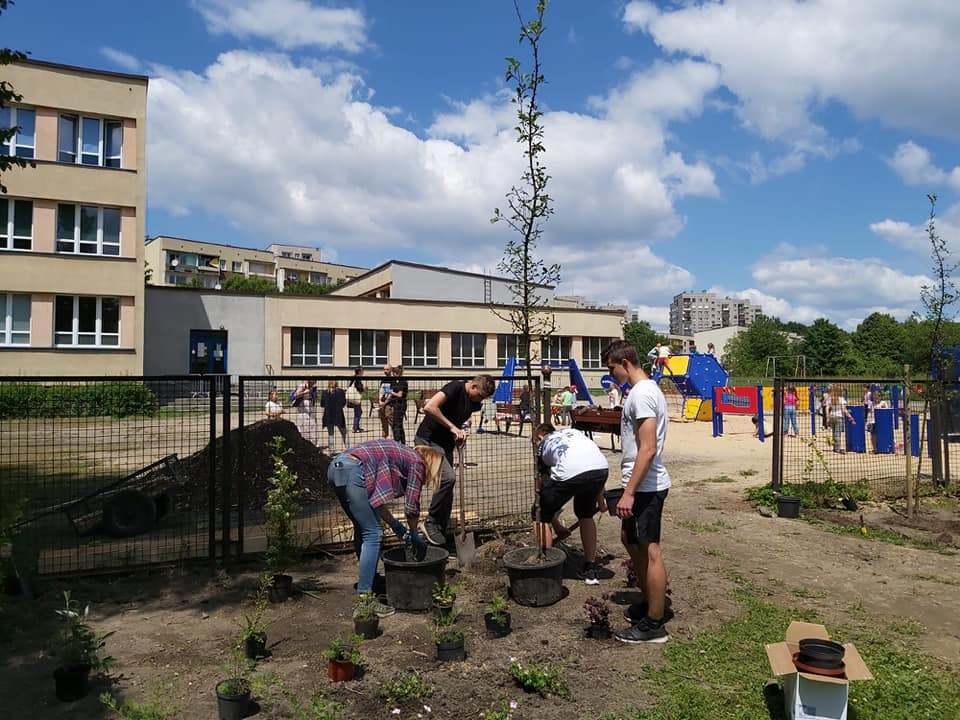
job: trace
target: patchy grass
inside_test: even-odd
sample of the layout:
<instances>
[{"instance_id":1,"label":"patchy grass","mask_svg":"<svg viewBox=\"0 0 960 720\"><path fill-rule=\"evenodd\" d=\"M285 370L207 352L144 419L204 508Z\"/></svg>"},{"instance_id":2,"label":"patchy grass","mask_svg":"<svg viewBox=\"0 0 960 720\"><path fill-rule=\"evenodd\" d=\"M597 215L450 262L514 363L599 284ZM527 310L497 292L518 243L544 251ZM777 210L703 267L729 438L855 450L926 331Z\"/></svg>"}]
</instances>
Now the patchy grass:
<instances>
[{"instance_id":1,"label":"patchy grass","mask_svg":"<svg viewBox=\"0 0 960 720\"><path fill-rule=\"evenodd\" d=\"M955 579L943 576L919 574L916 574L912 576L914 580L933 582L950 586L960 586L960 580Z\"/></svg>"},{"instance_id":2,"label":"patchy grass","mask_svg":"<svg viewBox=\"0 0 960 720\"><path fill-rule=\"evenodd\" d=\"M729 559L730 555L723 551L719 549L710 547L703 547L702 551L706 556L722 559Z\"/></svg>"},{"instance_id":3,"label":"patchy grass","mask_svg":"<svg viewBox=\"0 0 960 720\"><path fill-rule=\"evenodd\" d=\"M757 470L750 468L743 470L739 471L738 473L741 477L746 478L756 475L758 472Z\"/></svg>"},{"instance_id":4,"label":"patchy grass","mask_svg":"<svg viewBox=\"0 0 960 720\"><path fill-rule=\"evenodd\" d=\"M159 688L151 699L140 702L130 699L119 700L109 693L102 693L99 697L101 704L111 713L110 717L120 720L171 720L176 717L179 712L179 707L163 697Z\"/></svg>"},{"instance_id":5,"label":"patchy grass","mask_svg":"<svg viewBox=\"0 0 960 720\"><path fill-rule=\"evenodd\" d=\"M868 485L864 482L846 484L830 480L821 482L783 483L778 494L799 497L803 508L834 508L840 504L841 498L845 497L858 501L866 501L872 498ZM751 502L775 508L777 493L770 484L748 488L745 492L746 499Z\"/></svg>"},{"instance_id":6,"label":"patchy grass","mask_svg":"<svg viewBox=\"0 0 960 720\"><path fill-rule=\"evenodd\" d=\"M698 521L686 520L680 520L675 524L697 534L708 532L717 532L723 529L733 529L733 526L722 520L717 520L711 523L706 523Z\"/></svg>"},{"instance_id":7,"label":"patchy grass","mask_svg":"<svg viewBox=\"0 0 960 720\"><path fill-rule=\"evenodd\" d=\"M827 597L827 592L811 590L806 588L800 587L791 589L791 594L798 598L805 599L822 599Z\"/></svg>"},{"instance_id":8,"label":"patchy grass","mask_svg":"<svg viewBox=\"0 0 960 720\"><path fill-rule=\"evenodd\" d=\"M955 551L933 540L912 537L886 528L866 527L866 535L857 525L844 525L830 524L814 519L804 519L809 523L820 527L833 534L854 537L866 541L874 540L889 543L895 545L936 552L943 555L956 555Z\"/></svg>"},{"instance_id":9,"label":"patchy grass","mask_svg":"<svg viewBox=\"0 0 960 720\"><path fill-rule=\"evenodd\" d=\"M381 696L392 706L404 703L410 700L418 700L428 697L433 693L433 689L417 672L408 671L400 673L391 679L383 683L380 692Z\"/></svg>"},{"instance_id":10,"label":"patchy grass","mask_svg":"<svg viewBox=\"0 0 960 720\"><path fill-rule=\"evenodd\" d=\"M707 478L702 482L709 483L732 483L736 480L725 474L724 474Z\"/></svg>"},{"instance_id":11,"label":"patchy grass","mask_svg":"<svg viewBox=\"0 0 960 720\"><path fill-rule=\"evenodd\" d=\"M764 644L781 640L790 621L810 614L777 605L757 597L747 584L733 592L742 608L739 617L721 626L704 632L689 640L673 640L664 647L664 663L659 667L645 666L642 682L656 703L652 708L628 716L612 714L602 716L603 720L751 720L770 717L762 689L770 674ZM926 720L955 720L960 700L960 675L925 655L900 643L896 629L869 618L868 622L851 629L832 629L840 640L855 642L876 679L872 682L856 683L851 686L851 716L861 720L899 720L922 717Z\"/></svg>"}]
</instances>

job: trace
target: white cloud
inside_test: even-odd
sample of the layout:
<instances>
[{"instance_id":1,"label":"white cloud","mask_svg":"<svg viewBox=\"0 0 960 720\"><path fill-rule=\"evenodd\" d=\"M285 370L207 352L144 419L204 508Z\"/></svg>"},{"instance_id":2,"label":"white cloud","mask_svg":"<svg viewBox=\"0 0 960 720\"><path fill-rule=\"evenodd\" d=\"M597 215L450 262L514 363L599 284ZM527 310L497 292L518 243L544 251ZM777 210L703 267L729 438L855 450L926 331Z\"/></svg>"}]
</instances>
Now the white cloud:
<instances>
[{"instance_id":1,"label":"white cloud","mask_svg":"<svg viewBox=\"0 0 960 720\"><path fill-rule=\"evenodd\" d=\"M960 190L960 166L956 166L949 172L935 165L929 152L926 148L915 143L911 140L899 145L893 155L888 161L891 166L904 182L909 185L925 185L931 190L936 190L939 186L949 185L956 189Z\"/></svg>"},{"instance_id":2,"label":"white cloud","mask_svg":"<svg viewBox=\"0 0 960 720\"><path fill-rule=\"evenodd\" d=\"M169 210L200 210L225 217L233 225L272 241L306 243L339 249L389 246L381 256L419 255L443 263L495 266L509 233L507 227L488 223L494 207L504 206L504 194L522 173L522 155L514 137L512 109L506 96L496 95L451 105L421 137L394 123L389 113L369 102L373 92L350 67L294 61L286 55L234 51L223 54L201 74L157 67L150 94L150 202ZM678 233L685 223L675 204L679 197L718 195L712 169L702 161L690 162L668 147L667 122L699 112L716 76L686 62L678 69L661 68L632 76L616 96L597 104L594 114L551 111L545 116L546 161L557 211L545 226L544 245L565 268L560 291L620 302L664 304L679 286L691 283L690 272L655 255L650 244ZM639 101L638 86L663 95ZM693 89L671 87L667 75L676 83L692 83Z\"/></svg>"},{"instance_id":3,"label":"white cloud","mask_svg":"<svg viewBox=\"0 0 960 720\"><path fill-rule=\"evenodd\" d=\"M944 80L944 68L960 67L960 3L937 0L844 0L736 0L680 3L662 11L654 3L635 1L626 4L622 19L628 30L648 33L665 52L694 57L718 67L722 84L737 96L743 123L768 139L785 141L804 155L822 153L836 143L814 117L830 101L840 101L859 117L955 139L960 137L960 126L954 121L960 110L960 85Z\"/></svg>"},{"instance_id":4,"label":"white cloud","mask_svg":"<svg viewBox=\"0 0 960 720\"><path fill-rule=\"evenodd\" d=\"M142 65L139 59L132 55L123 51L108 46L100 47L100 53L112 63L126 71L131 72L140 72L142 69Z\"/></svg>"},{"instance_id":5,"label":"white cloud","mask_svg":"<svg viewBox=\"0 0 960 720\"><path fill-rule=\"evenodd\" d=\"M630 309L637 314L638 320L648 322L652 328L658 331L665 332L669 331L669 306L636 305Z\"/></svg>"},{"instance_id":6,"label":"white cloud","mask_svg":"<svg viewBox=\"0 0 960 720\"><path fill-rule=\"evenodd\" d=\"M193 0L193 5L202 15L209 31L215 34L230 34L243 39L260 38L268 40L284 49L311 47L357 52L367 46L366 21L362 11L352 8L317 5L307 0Z\"/></svg>"},{"instance_id":7,"label":"white cloud","mask_svg":"<svg viewBox=\"0 0 960 720\"><path fill-rule=\"evenodd\" d=\"M870 230L877 235L895 246L927 255L930 251L930 245L927 232L928 218L913 224L905 221L888 218L870 225ZM960 249L960 202L947 208L935 221L936 232L954 249Z\"/></svg>"}]
</instances>

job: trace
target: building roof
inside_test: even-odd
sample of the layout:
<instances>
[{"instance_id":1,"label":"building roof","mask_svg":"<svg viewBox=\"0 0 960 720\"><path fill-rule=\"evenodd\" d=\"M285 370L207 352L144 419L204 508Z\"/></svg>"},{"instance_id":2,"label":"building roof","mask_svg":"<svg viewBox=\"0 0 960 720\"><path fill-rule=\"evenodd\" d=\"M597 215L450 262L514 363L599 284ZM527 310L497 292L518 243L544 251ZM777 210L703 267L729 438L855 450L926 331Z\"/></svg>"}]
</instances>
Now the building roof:
<instances>
[{"instance_id":1,"label":"building roof","mask_svg":"<svg viewBox=\"0 0 960 720\"><path fill-rule=\"evenodd\" d=\"M409 261L391 259L371 269L367 272L353 278L339 286L338 290L342 289L371 275L394 265L398 265L403 266L426 270L444 272L450 274L488 279L511 283L516 282L512 279L499 276L488 275L466 271L459 270L437 265L431 265ZM533 283L536 286L554 290L554 286L545 284Z\"/></svg>"},{"instance_id":2,"label":"building roof","mask_svg":"<svg viewBox=\"0 0 960 720\"><path fill-rule=\"evenodd\" d=\"M89 74L93 74L145 83L149 83L149 77L145 75L119 72L73 65L65 64L29 58L27 60L17 61L17 64L29 65Z\"/></svg>"},{"instance_id":3,"label":"building roof","mask_svg":"<svg viewBox=\"0 0 960 720\"><path fill-rule=\"evenodd\" d=\"M202 245L227 248L244 251L268 253L273 257L273 253L267 249L233 245L225 243L219 243L167 235L158 235L146 238L145 246L156 240L170 240L194 243ZM284 260L299 260L303 262L318 263L361 270L368 270L365 267L327 261L322 259L318 260L304 260L296 258L281 258ZM312 246L291 246L284 247L295 247L307 249ZM320 248L316 248L318 252L322 252ZM277 242L270 245L280 245Z\"/></svg>"}]
</instances>

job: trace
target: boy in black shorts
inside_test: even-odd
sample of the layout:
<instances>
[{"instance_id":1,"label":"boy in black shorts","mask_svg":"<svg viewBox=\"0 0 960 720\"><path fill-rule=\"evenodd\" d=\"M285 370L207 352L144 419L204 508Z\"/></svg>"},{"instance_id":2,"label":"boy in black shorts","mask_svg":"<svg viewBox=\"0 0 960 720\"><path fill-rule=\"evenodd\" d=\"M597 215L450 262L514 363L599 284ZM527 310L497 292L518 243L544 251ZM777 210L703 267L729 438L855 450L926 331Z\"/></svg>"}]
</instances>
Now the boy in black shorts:
<instances>
[{"instance_id":1,"label":"boy in black shorts","mask_svg":"<svg viewBox=\"0 0 960 720\"><path fill-rule=\"evenodd\" d=\"M544 525L549 522L555 527L560 510L572 499L574 503L574 511L580 523L580 533L585 562L583 570L578 576L589 585L598 585L596 560L597 548L597 530L593 517L601 506L605 509L603 494L609 471L606 458L593 441L580 431L570 428L556 429L550 423L537 426L532 438L538 462L539 518L534 517L536 536L545 538L547 547L552 546L552 534Z\"/></svg>"}]
</instances>

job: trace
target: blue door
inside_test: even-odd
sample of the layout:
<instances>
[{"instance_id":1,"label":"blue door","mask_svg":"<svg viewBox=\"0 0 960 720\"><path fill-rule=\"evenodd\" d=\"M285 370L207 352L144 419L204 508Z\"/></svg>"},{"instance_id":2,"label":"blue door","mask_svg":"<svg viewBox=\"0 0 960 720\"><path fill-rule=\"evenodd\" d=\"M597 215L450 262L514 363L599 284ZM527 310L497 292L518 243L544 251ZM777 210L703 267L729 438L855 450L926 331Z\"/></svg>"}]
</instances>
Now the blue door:
<instances>
[{"instance_id":1,"label":"blue door","mask_svg":"<svg viewBox=\"0 0 960 720\"><path fill-rule=\"evenodd\" d=\"M227 330L190 330L190 345L189 372L195 374L227 374Z\"/></svg>"}]
</instances>

